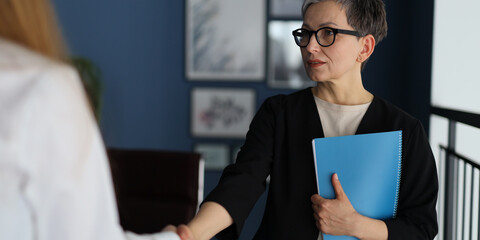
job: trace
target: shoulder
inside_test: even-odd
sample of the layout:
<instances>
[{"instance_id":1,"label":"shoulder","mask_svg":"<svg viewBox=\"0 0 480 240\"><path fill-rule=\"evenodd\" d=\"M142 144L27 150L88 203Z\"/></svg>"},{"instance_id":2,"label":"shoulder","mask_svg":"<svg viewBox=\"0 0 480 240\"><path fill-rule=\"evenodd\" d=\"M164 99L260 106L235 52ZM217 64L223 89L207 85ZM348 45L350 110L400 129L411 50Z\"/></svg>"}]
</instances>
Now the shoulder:
<instances>
[{"instance_id":1,"label":"shoulder","mask_svg":"<svg viewBox=\"0 0 480 240\"><path fill-rule=\"evenodd\" d=\"M7 41L0 39L0 121L3 126L12 126L9 131L18 131L22 129L30 131L35 127L41 126L44 131L53 131L67 125L81 127L86 128L85 123L92 121L88 108L88 103L79 76L74 68L66 64L54 61L25 48Z\"/></svg>"},{"instance_id":2,"label":"shoulder","mask_svg":"<svg viewBox=\"0 0 480 240\"><path fill-rule=\"evenodd\" d=\"M372 114L369 116L377 119L371 122L381 128L377 130L383 131L402 130L403 134L404 140L408 140L412 136L425 135L425 132L421 123L419 120L403 110L386 100L380 97L375 96L372 108Z\"/></svg>"},{"instance_id":3,"label":"shoulder","mask_svg":"<svg viewBox=\"0 0 480 240\"><path fill-rule=\"evenodd\" d=\"M380 97L375 96L373 104L374 104L375 115L379 116L384 121L394 126L410 126L420 124L419 120L403 110L390 102Z\"/></svg>"},{"instance_id":4,"label":"shoulder","mask_svg":"<svg viewBox=\"0 0 480 240\"><path fill-rule=\"evenodd\" d=\"M310 103L313 102L313 96L311 92L311 88L305 88L307 89L300 90L290 94L281 94L270 97L266 99L263 105L266 105L275 109L298 109L298 107L301 107L306 105L306 103Z\"/></svg>"},{"instance_id":5,"label":"shoulder","mask_svg":"<svg viewBox=\"0 0 480 240\"><path fill-rule=\"evenodd\" d=\"M82 86L79 78L74 68L66 64L54 61L28 49L2 39L0 39L0 104L4 104L8 103L9 105L22 104L34 99L37 103L44 101L56 103L66 103L75 97L81 97L82 93Z\"/></svg>"},{"instance_id":6,"label":"shoulder","mask_svg":"<svg viewBox=\"0 0 480 240\"><path fill-rule=\"evenodd\" d=\"M26 47L2 38L0 36L0 68L8 70L11 69L22 70L26 70L41 66L46 66L51 65L54 61Z\"/></svg>"},{"instance_id":7,"label":"shoulder","mask_svg":"<svg viewBox=\"0 0 480 240\"><path fill-rule=\"evenodd\" d=\"M60 168L66 168L72 161L56 161L67 159L76 154L80 156L79 150L88 149L79 147L88 144L87 140L92 138L95 129L94 120L88 108L88 103L79 77L74 68L66 64L53 61L27 49L4 41L0 39L0 141L7 139L15 146L28 146L29 152L20 154L25 155L23 160L32 165L41 156L49 156L48 161ZM34 159L28 159L27 155ZM22 148L15 148L15 151Z\"/></svg>"}]
</instances>

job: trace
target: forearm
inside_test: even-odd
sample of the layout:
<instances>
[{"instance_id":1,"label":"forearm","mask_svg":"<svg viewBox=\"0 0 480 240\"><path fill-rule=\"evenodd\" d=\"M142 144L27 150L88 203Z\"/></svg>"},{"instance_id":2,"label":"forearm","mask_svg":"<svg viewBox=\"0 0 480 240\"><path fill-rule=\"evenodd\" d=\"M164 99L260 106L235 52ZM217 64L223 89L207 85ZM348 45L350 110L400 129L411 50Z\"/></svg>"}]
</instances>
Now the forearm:
<instances>
[{"instance_id":1,"label":"forearm","mask_svg":"<svg viewBox=\"0 0 480 240\"><path fill-rule=\"evenodd\" d=\"M218 233L232 224L233 220L225 208L219 204L215 202L205 202L202 206L196 216L189 222L188 226L191 230L196 240L206 240L210 239Z\"/></svg>"},{"instance_id":2,"label":"forearm","mask_svg":"<svg viewBox=\"0 0 480 240\"><path fill-rule=\"evenodd\" d=\"M359 214L358 213L355 226L353 230L353 236L354 236L362 240L388 240L388 230L386 225L383 221L366 217Z\"/></svg>"}]
</instances>

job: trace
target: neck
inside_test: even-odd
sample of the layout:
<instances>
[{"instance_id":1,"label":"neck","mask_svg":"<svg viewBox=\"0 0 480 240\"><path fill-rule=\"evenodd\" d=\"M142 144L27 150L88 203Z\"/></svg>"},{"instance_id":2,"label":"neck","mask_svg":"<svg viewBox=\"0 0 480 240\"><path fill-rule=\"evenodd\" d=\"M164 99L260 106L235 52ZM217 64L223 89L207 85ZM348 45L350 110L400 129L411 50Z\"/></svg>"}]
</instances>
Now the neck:
<instances>
[{"instance_id":1,"label":"neck","mask_svg":"<svg viewBox=\"0 0 480 240\"><path fill-rule=\"evenodd\" d=\"M373 95L365 89L362 83L362 78L359 72L358 75L347 77L349 78L337 79L333 79L328 81L322 82L318 82L316 87L312 87L312 93L317 97L328 102L341 105L356 105L368 103L373 100Z\"/></svg>"}]
</instances>

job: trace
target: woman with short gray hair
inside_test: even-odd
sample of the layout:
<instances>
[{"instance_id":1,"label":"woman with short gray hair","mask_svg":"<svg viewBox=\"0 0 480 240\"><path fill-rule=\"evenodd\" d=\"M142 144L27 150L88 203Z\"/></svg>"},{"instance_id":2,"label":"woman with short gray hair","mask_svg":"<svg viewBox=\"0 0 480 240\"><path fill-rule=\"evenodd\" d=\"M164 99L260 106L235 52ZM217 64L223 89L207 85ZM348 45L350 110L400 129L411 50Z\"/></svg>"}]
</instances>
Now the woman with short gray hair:
<instances>
[{"instance_id":1,"label":"woman with short gray hair","mask_svg":"<svg viewBox=\"0 0 480 240\"><path fill-rule=\"evenodd\" d=\"M386 16L383 2L379 0L328 0L318 1L306 0L303 6L303 25L292 32L295 42L300 48L305 69L310 79L317 85L288 95L278 95L265 100L252 122L244 144L235 163L225 168L219 184L206 198L198 214L187 226L183 225L177 229L183 239L209 239L216 234L218 239L237 239L245 221L258 198L266 188L266 178L270 175L269 192L263 219L254 239L320 239L319 231L331 235L345 235L363 239L433 239L437 233L436 204L438 188L436 165L425 133L419 121L385 100L367 91L363 86L361 72L376 46L387 34ZM317 190L311 141L315 138L393 131L402 130L402 169L397 213L394 219L373 219L359 214L351 204L341 185L342 176L332 175L332 184L336 194L336 199L325 199L317 194Z\"/></svg>"}]
</instances>

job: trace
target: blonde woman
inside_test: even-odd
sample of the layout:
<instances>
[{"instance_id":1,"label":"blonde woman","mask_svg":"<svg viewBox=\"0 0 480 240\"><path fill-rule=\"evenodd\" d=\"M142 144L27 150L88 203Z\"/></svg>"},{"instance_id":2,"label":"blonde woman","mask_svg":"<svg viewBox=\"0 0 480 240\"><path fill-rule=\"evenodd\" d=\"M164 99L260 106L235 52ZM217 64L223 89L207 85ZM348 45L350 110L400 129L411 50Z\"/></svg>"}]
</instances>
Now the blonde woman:
<instances>
[{"instance_id":1,"label":"blonde woman","mask_svg":"<svg viewBox=\"0 0 480 240\"><path fill-rule=\"evenodd\" d=\"M119 224L110 171L99 131L88 105L81 83L74 69L65 63L68 55L58 30L52 7L48 0L0 0L0 239L11 240L82 240L101 239L105 240L124 239L180 239L174 232L143 236L123 232Z\"/></svg>"}]
</instances>

